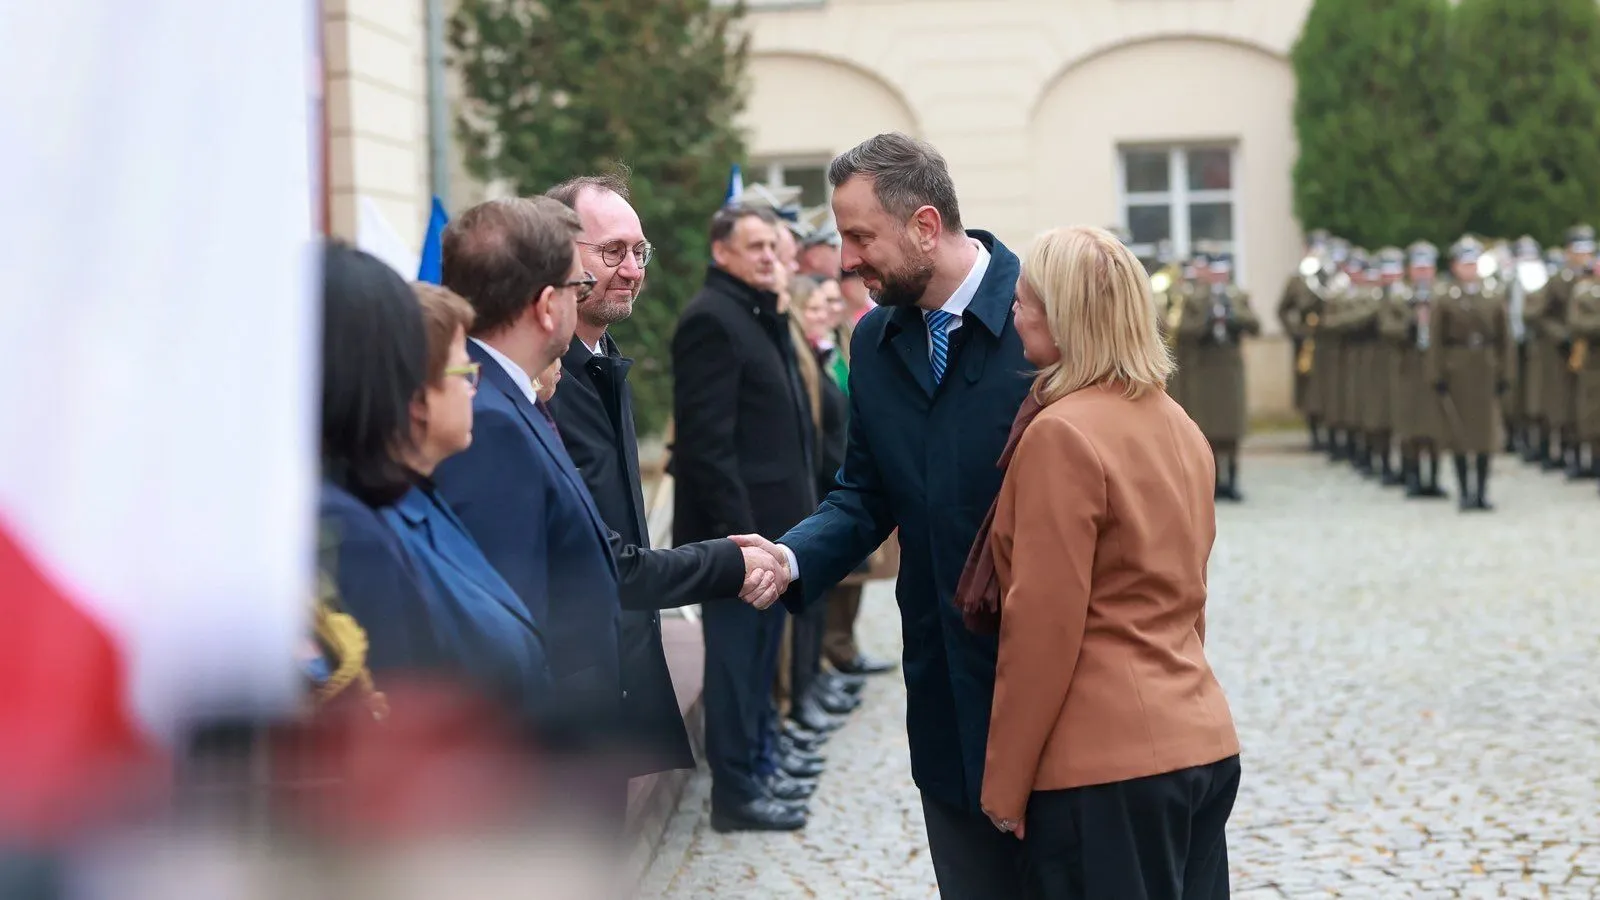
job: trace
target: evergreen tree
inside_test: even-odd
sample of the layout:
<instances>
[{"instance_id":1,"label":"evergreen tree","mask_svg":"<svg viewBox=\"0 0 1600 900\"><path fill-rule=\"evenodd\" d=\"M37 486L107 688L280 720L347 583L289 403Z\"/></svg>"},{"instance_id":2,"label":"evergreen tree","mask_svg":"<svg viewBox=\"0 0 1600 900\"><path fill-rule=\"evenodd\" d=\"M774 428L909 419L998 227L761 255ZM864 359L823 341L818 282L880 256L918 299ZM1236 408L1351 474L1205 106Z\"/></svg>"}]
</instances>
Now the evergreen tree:
<instances>
[{"instance_id":1,"label":"evergreen tree","mask_svg":"<svg viewBox=\"0 0 1600 900\"><path fill-rule=\"evenodd\" d=\"M1401 246L1419 238L1446 242L1459 234L1468 210L1461 197L1461 183L1474 169L1475 148L1450 142L1461 86L1450 66L1449 41L1450 0L1315 0L1290 58L1298 83L1293 116L1300 150L1293 172L1294 209L1304 229L1324 228L1371 248L1390 243Z\"/></svg>"},{"instance_id":2,"label":"evergreen tree","mask_svg":"<svg viewBox=\"0 0 1600 900\"><path fill-rule=\"evenodd\" d=\"M1567 226L1600 217L1600 5L1592 0L1462 0L1455 13L1457 27L1454 52L1469 95L1463 107L1462 139L1482 147L1481 166L1468 194L1471 201L1469 229L1483 234L1513 238L1526 232L1547 243L1560 241Z\"/></svg>"},{"instance_id":3,"label":"evergreen tree","mask_svg":"<svg viewBox=\"0 0 1600 900\"><path fill-rule=\"evenodd\" d=\"M641 434L657 431L671 412L670 338L679 310L700 284L708 258L708 220L723 200L729 166L743 157L743 140L733 121L742 107L747 41L733 30L744 8L697 0L462 0L450 23L450 41L465 90L457 122L467 169L482 180L503 179L520 195L535 195L570 177L630 168L633 205L657 251L632 317L614 329L620 344L637 362L630 376Z\"/></svg>"}]
</instances>

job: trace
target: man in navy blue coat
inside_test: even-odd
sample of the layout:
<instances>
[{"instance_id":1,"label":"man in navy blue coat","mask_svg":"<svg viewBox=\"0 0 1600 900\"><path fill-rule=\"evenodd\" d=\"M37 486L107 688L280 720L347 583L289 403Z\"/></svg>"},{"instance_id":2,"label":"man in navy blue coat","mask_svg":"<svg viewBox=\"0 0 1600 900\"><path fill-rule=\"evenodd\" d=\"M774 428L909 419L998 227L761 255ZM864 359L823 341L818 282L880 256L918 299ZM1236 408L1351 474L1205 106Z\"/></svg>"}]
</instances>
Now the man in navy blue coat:
<instances>
[{"instance_id":1,"label":"man in navy blue coat","mask_svg":"<svg viewBox=\"0 0 1600 900\"><path fill-rule=\"evenodd\" d=\"M835 219L843 240L843 266L861 275L879 305L858 324L852 342L848 451L835 488L815 513L779 539L797 582L783 600L793 610L802 609L851 572L898 527L902 555L896 594L903 619L907 720L913 777L922 794L931 853L942 898L1021 897L1020 841L994 829L979 804L997 654L996 638L973 635L951 601L972 542L1001 484L997 461L1032 378L1011 319L1019 259L990 233L962 229L955 192L945 162L935 148L901 134L883 134L834 159L829 171Z\"/></svg>"}]
</instances>

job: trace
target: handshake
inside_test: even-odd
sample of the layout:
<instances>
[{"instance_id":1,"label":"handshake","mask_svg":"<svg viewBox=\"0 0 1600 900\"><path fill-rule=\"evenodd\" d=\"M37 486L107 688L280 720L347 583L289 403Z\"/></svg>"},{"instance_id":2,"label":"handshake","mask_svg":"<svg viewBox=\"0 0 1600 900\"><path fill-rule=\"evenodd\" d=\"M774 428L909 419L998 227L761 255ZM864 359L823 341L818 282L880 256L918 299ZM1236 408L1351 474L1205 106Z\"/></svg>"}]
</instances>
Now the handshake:
<instances>
[{"instance_id":1,"label":"handshake","mask_svg":"<svg viewBox=\"0 0 1600 900\"><path fill-rule=\"evenodd\" d=\"M745 578L739 597L756 609L768 609L788 588L795 574L789 571L786 552L777 545L760 535L736 535L730 538L741 550L745 568Z\"/></svg>"}]
</instances>

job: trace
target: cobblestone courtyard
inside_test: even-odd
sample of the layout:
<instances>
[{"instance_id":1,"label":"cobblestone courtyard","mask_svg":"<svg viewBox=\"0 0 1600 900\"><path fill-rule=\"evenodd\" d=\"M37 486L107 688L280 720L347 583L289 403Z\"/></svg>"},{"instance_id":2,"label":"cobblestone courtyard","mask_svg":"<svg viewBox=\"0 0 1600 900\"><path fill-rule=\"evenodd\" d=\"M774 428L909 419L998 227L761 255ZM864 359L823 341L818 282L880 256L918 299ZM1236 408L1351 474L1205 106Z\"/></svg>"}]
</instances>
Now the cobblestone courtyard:
<instances>
[{"instance_id":1,"label":"cobblestone courtyard","mask_svg":"<svg viewBox=\"0 0 1600 900\"><path fill-rule=\"evenodd\" d=\"M1490 493L1498 512L1462 516L1451 501L1407 501L1324 461L1299 454L1264 452L1248 456L1241 476L1248 504L1222 509L1213 561L1208 649L1232 704L1243 742L1244 782L1229 832L1235 898L1600 897L1600 499L1593 483L1573 486L1500 457ZM903 689L897 675L874 679L864 706L826 748L829 760L807 830L793 835L718 835L708 828L706 776L698 775L644 884L645 896L668 898L924 898L937 896L906 756ZM861 634L871 652L898 653L898 620L890 591L879 585L864 604Z\"/></svg>"}]
</instances>

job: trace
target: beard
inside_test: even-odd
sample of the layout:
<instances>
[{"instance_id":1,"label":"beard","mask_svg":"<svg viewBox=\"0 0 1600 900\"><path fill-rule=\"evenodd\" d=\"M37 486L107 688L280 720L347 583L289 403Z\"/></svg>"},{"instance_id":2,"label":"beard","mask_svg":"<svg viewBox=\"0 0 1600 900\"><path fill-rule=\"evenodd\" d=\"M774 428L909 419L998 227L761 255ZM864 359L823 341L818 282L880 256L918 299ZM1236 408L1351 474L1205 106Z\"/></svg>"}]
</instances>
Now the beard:
<instances>
[{"instance_id":1,"label":"beard","mask_svg":"<svg viewBox=\"0 0 1600 900\"><path fill-rule=\"evenodd\" d=\"M867 266L859 266L856 271L866 277L870 277L879 282L880 287L870 295L877 304L891 307L914 306L920 301L933 277L934 267L931 257L913 258L901 267L891 272L880 272Z\"/></svg>"},{"instance_id":2,"label":"beard","mask_svg":"<svg viewBox=\"0 0 1600 900\"><path fill-rule=\"evenodd\" d=\"M609 291L602 292L597 290L591 298L578 305L578 317L588 326L605 328L618 323L630 317L637 291L630 291L626 298Z\"/></svg>"}]
</instances>

